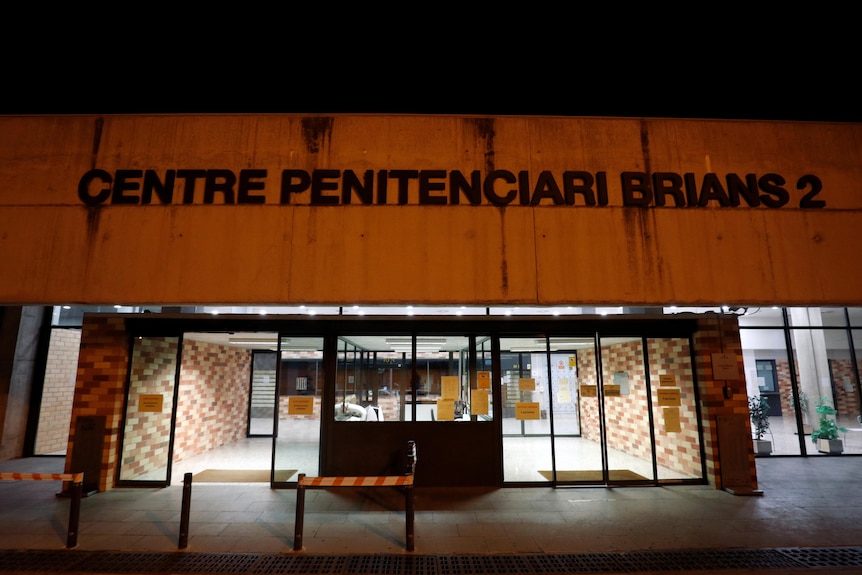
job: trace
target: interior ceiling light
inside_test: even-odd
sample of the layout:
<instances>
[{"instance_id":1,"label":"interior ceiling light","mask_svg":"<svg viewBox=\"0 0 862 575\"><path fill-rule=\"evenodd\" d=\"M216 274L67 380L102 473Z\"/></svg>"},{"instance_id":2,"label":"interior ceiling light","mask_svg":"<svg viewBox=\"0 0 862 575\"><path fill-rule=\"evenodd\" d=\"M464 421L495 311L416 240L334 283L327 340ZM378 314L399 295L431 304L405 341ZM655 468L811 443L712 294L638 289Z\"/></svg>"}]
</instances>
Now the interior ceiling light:
<instances>
[{"instance_id":1,"label":"interior ceiling light","mask_svg":"<svg viewBox=\"0 0 862 575\"><path fill-rule=\"evenodd\" d=\"M273 338L234 338L232 337L228 339L230 344L239 345L257 345L272 346L277 344L277 339Z\"/></svg>"}]
</instances>

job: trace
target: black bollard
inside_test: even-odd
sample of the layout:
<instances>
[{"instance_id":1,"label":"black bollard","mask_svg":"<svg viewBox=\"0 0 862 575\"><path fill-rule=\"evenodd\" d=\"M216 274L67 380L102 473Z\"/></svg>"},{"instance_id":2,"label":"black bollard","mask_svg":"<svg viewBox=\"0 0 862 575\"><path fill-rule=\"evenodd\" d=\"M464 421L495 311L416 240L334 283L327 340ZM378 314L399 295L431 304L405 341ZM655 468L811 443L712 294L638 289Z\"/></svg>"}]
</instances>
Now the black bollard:
<instances>
[{"instance_id":1,"label":"black bollard","mask_svg":"<svg viewBox=\"0 0 862 575\"><path fill-rule=\"evenodd\" d=\"M179 536L178 549L183 549L187 548L188 544L191 499L192 479L192 473L185 473L183 483L183 492L181 512L181 518Z\"/></svg>"},{"instance_id":2,"label":"black bollard","mask_svg":"<svg viewBox=\"0 0 862 575\"><path fill-rule=\"evenodd\" d=\"M294 550L298 551L302 550L303 542L303 524L304 510L305 488L302 484L302 480L305 478L305 474L298 474L296 512L295 523Z\"/></svg>"},{"instance_id":3,"label":"black bollard","mask_svg":"<svg viewBox=\"0 0 862 575\"><path fill-rule=\"evenodd\" d=\"M81 480L72 483L70 487L71 496L69 522L68 527L66 548L73 548L77 546L77 542L79 526L80 512L83 488Z\"/></svg>"}]
</instances>

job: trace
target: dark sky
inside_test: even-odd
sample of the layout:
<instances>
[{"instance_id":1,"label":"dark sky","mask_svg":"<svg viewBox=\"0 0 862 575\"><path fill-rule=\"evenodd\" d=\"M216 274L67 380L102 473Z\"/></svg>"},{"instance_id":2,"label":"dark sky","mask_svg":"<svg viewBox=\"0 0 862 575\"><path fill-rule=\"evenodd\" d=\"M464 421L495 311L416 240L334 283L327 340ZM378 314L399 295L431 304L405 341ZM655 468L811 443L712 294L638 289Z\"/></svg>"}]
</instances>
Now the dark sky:
<instances>
[{"instance_id":1,"label":"dark sky","mask_svg":"<svg viewBox=\"0 0 862 575\"><path fill-rule=\"evenodd\" d=\"M601 116L754 119L862 122L858 83L858 51L852 38L830 29L816 35L798 28L773 28L744 19L722 28L678 28L643 28L634 42L621 42L611 33L601 41L588 41L576 35L566 37L541 29L536 37L518 36L518 30L495 30L487 37L461 43L473 30L460 25L452 32L408 42L412 30L374 42L364 42L374 35L349 36L337 47L332 34L304 42L242 40L215 31L179 46L175 35L157 36L152 30L143 35L78 34L75 30L46 50L21 50L10 44L2 73L0 114L228 113L384 113ZM653 42L664 33L665 42Z\"/></svg>"}]
</instances>

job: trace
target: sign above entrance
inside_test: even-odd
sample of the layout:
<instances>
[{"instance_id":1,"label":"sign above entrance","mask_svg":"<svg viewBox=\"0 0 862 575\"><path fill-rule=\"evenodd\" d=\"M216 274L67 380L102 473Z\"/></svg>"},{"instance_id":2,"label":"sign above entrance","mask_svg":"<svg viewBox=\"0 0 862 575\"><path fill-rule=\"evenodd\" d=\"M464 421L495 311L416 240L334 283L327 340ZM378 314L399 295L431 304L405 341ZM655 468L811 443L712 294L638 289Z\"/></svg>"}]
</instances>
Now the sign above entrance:
<instances>
[{"instance_id":1,"label":"sign above entrance","mask_svg":"<svg viewBox=\"0 0 862 575\"><path fill-rule=\"evenodd\" d=\"M267 169L179 169L119 169L112 172L94 168L83 174L78 183L77 196L86 205L124 205L261 204L331 206L344 205L452 205L537 206L541 205L602 207L612 205L628 207L780 207L825 208L827 202L818 196L824 187L819 177L808 173L792 179L776 173L719 174L710 172L700 175L693 173L625 171L619 174L614 185L605 171L592 172L576 170L531 172L496 169L486 173L482 171L391 169L357 171L352 169L284 170L273 178Z\"/></svg>"}]
</instances>

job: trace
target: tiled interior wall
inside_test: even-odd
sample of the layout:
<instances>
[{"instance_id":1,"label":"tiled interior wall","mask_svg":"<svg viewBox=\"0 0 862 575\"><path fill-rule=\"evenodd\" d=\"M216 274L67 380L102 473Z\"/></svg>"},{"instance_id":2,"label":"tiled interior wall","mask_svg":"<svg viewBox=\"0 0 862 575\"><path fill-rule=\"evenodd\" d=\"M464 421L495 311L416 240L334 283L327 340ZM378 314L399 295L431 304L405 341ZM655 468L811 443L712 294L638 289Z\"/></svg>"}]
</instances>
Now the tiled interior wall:
<instances>
[{"instance_id":1,"label":"tiled interior wall","mask_svg":"<svg viewBox=\"0 0 862 575\"><path fill-rule=\"evenodd\" d=\"M686 477L701 477L701 459L690 352L687 339L648 339L649 348L651 401L655 426L656 457L658 465ZM613 383L615 373L626 373L630 393L617 396L607 396L604 403L608 447L645 459L651 459L650 421L648 417L646 376L643 364L643 343L639 340L601 348L605 383ZM681 396L679 432L665 430L663 408L658 402L659 374L674 374ZM582 435L595 441L599 441L599 415L597 398L581 397ZM594 351L578 352L579 385L596 385Z\"/></svg>"},{"instance_id":2,"label":"tiled interior wall","mask_svg":"<svg viewBox=\"0 0 862 575\"><path fill-rule=\"evenodd\" d=\"M62 329L56 328L51 331L48 358L47 356L44 383L35 448L35 453L41 455L63 452L67 449L70 417L72 411L81 335L81 329Z\"/></svg>"},{"instance_id":3,"label":"tiled interior wall","mask_svg":"<svg viewBox=\"0 0 862 575\"><path fill-rule=\"evenodd\" d=\"M120 476L121 480L165 480L169 447L178 344L178 338L157 338L147 337L135 341L130 378L128 400L124 429ZM162 405L160 411L149 411L143 407L142 395L157 396L161 398Z\"/></svg>"},{"instance_id":4,"label":"tiled interior wall","mask_svg":"<svg viewBox=\"0 0 862 575\"><path fill-rule=\"evenodd\" d=\"M175 432L174 461L176 462L234 441L246 436L249 404L249 389L251 373L251 351L207 343L185 340L183 347L177 417Z\"/></svg>"}]
</instances>

